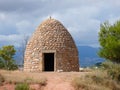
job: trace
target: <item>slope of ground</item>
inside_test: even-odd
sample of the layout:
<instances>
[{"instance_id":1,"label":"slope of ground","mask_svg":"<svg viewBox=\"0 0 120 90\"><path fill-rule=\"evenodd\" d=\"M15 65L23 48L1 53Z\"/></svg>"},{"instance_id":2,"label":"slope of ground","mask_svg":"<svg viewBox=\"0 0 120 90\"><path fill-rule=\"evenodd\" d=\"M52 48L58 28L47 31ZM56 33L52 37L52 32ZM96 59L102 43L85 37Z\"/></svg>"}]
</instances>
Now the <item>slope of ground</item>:
<instances>
[{"instance_id":1,"label":"slope of ground","mask_svg":"<svg viewBox=\"0 0 120 90\"><path fill-rule=\"evenodd\" d=\"M49 72L33 73L26 72L14 71L8 71L0 70L0 74L4 76L5 77L5 81L8 83L3 84L5 85L0 86L0 90L14 90L15 84L18 83L28 81L26 82L30 82L33 84L30 84L30 87L35 90L74 90L74 89L71 84L71 80L72 81L74 77L79 77L84 75L88 72L63 72L57 73L59 72ZM44 85L46 85L41 88L42 83Z\"/></svg>"}]
</instances>

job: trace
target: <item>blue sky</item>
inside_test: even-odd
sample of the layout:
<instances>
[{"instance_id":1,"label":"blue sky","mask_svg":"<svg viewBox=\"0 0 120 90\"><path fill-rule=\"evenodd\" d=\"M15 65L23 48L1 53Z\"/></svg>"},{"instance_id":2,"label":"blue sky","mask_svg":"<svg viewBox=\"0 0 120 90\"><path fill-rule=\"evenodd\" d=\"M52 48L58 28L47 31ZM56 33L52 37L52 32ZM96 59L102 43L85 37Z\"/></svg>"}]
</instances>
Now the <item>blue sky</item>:
<instances>
[{"instance_id":1,"label":"blue sky","mask_svg":"<svg viewBox=\"0 0 120 90\"><path fill-rule=\"evenodd\" d=\"M100 24L107 20L108 20L112 23L116 22L115 21L120 19L120 0L0 0L0 46L12 44L16 46L20 46L25 36L30 35L31 35L40 23L44 20L51 16L56 19L60 21L61 21L71 34L73 37L77 45L81 45L97 47L99 46L98 39L98 34L100 26Z\"/></svg>"}]
</instances>

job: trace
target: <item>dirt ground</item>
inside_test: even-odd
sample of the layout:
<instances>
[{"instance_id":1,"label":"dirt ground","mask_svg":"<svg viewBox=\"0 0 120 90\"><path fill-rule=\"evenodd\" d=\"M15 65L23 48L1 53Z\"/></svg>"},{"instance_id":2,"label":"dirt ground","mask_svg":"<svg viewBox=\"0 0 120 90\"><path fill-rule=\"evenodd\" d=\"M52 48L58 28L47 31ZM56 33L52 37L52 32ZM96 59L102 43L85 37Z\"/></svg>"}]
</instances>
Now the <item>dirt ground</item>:
<instances>
[{"instance_id":1,"label":"dirt ground","mask_svg":"<svg viewBox=\"0 0 120 90\"><path fill-rule=\"evenodd\" d=\"M76 77L80 77L85 75L85 74L89 72L48 72L34 73L28 73L20 72L22 78L23 77L27 75L34 77L32 78L36 77L38 78L45 77L47 80L47 84L43 87L42 87L38 84L31 84L30 87L34 90L74 90L74 89L71 84L72 79ZM0 90L14 90L15 86L14 84L5 84L1 86L0 85ZM6 74L6 72L0 72L1 73L4 75L8 76L9 78L7 79L10 79L11 76L9 76L16 73L16 75L20 73L18 72L11 72ZM13 76L16 78L19 78L17 77Z\"/></svg>"}]
</instances>

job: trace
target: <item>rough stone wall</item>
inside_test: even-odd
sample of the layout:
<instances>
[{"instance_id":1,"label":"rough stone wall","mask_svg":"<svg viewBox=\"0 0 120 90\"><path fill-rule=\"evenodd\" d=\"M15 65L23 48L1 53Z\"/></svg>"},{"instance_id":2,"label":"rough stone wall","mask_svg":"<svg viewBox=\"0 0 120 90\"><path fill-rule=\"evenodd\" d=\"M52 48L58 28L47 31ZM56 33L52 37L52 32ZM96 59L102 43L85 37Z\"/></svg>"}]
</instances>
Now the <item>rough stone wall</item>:
<instances>
[{"instance_id":1,"label":"rough stone wall","mask_svg":"<svg viewBox=\"0 0 120 90\"><path fill-rule=\"evenodd\" d=\"M24 71L32 71L36 72L40 71L44 71L43 58L43 53L48 52L54 52L55 54L55 63L54 67L55 71L59 70L68 71L79 71L79 67L78 52L75 44L70 34L64 26L58 21L54 19L47 19L41 24L40 25L34 33L27 45L25 53L24 64Z\"/></svg>"}]
</instances>

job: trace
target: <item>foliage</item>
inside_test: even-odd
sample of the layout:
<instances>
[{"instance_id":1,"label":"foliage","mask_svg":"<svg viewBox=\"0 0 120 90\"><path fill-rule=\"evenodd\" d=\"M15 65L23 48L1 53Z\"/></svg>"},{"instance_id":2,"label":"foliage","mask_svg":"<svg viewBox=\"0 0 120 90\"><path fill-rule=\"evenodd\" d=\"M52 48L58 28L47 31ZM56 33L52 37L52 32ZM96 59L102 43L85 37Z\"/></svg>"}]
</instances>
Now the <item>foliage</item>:
<instances>
[{"instance_id":1,"label":"foliage","mask_svg":"<svg viewBox=\"0 0 120 90\"><path fill-rule=\"evenodd\" d=\"M16 65L14 60L13 59L14 54L15 56L16 49L15 51L14 46L10 45L6 46L2 46L4 47L0 48L0 68L4 69L2 68L9 70L13 70L17 69L17 65Z\"/></svg>"},{"instance_id":2,"label":"foliage","mask_svg":"<svg viewBox=\"0 0 120 90\"><path fill-rule=\"evenodd\" d=\"M15 90L30 90L30 88L28 84L26 83L19 83L21 84L17 84L15 88Z\"/></svg>"},{"instance_id":3,"label":"foliage","mask_svg":"<svg viewBox=\"0 0 120 90\"><path fill-rule=\"evenodd\" d=\"M106 72L107 71L102 71L98 70L100 71L95 71L91 73L89 73L89 74L82 77L76 77L72 80L72 84L75 89L76 90L120 90L120 84L114 80L111 79Z\"/></svg>"},{"instance_id":4,"label":"foliage","mask_svg":"<svg viewBox=\"0 0 120 90\"><path fill-rule=\"evenodd\" d=\"M5 65L4 61L2 57L0 57L0 69L4 69Z\"/></svg>"},{"instance_id":5,"label":"foliage","mask_svg":"<svg viewBox=\"0 0 120 90\"><path fill-rule=\"evenodd\" d=\"M119 82L120 82L120 64L115 63L108 61L106 63L105 61L102 65L102 67L106 70L107 70L108 75L113 79Z\"/></svg>"},{"instance_id":6,"label":"foliage","mask_svg":"<svg viewBox=\"0 0 120 90\"><path fill-rule=\"evenodd\" d=\"M100 28L99 37L99 42L101 46L100 51L98 53L99 56L106 59L110 60L114 62L120 63L120 54L119 56L120 52L120 21L118 21L112 25L108 23L110 22L106 22L102 24L101 24Z\"/></svg>"},{"instance_id":7,"label":"foliage","mask_svg":"<svg viewBox=\"0 0 120 90\"><path fill-rule=\"evenodd\" d=\"M38 83L42 86L45 86L47 83L47 79L45 78L39 78L39 80L34 79L29 77L25 78L24 82L25 82L29 84L34 83Z\"/></svg>"}]
</instances>

